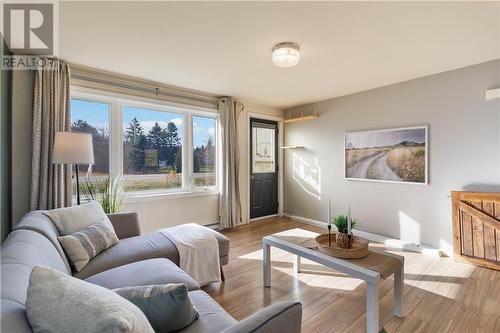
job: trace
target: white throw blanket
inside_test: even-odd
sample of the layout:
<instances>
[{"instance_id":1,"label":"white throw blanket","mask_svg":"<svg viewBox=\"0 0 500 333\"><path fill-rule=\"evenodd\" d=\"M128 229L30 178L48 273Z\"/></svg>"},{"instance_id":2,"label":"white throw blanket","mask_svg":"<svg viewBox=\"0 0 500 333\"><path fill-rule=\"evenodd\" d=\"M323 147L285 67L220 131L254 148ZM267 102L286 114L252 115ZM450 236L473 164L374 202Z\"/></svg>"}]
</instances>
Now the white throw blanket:
<instances>
[{"instance_id":1,"label":"white throw blanket","mask_svg":"<svg viewBox=\"0 0 500 333\"><path fill-rule=\"evenodd\" d=\"M219 250L218 241L209 228L192 223L190 223L169 228L158 230L172 241L177 248L179 253L179 267L196 280L202 286L212 282L221 282Z\"/></svg>"}]
</instances>

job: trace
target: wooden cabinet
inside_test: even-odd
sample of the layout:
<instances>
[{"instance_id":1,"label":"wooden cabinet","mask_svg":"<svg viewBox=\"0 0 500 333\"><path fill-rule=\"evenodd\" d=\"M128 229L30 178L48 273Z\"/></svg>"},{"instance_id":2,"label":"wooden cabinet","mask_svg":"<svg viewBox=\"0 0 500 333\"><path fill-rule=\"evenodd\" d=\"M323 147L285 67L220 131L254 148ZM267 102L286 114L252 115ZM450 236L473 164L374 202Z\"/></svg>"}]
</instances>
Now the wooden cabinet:
<instances>
[{"instance_id":1,"label":"wooden cabinet","mask_svg":"<svg viewBox=\"0 0 500 333\"><path fill-rule=\"evenodd\" d=\"M454 191L452 195L453 230L454 244L454 254L456 260L467 262L475 265L500 270L500 192L489 193L483 192L464 192Z\"/></svg>"}]
</instances>

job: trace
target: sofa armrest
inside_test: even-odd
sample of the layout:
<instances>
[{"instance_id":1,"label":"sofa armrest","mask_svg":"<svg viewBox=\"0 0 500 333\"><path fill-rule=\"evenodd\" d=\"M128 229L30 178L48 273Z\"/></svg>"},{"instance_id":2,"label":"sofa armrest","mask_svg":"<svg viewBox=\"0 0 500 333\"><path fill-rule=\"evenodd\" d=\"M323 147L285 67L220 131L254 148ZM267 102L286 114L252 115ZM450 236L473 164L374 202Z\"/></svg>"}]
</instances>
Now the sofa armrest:
<instances>
[{"instance_id":1,"label":"sofa armrest","mask_svg":"<svg viewBox=\"0 0 500 333\"><path fill-rule=\"evenodd\" d=\"M111 222L119 239L122 239L130 237L139 236L140 234L140 229L138 215L134 211L129 213L115 213L107 215Z\"/></svg>"},{"instance_id":2,"label":"sofa armrest","mask_svg":"<svg viewBox=\"0 0 500 333\"><path fill-rule=\"evenodd\" d=\"M283 332L292 333L301 333L302 311L302 305L298 302L281 302L270 306L257 312L254 314L225 329L220 333L259 333L279 333Z\"/></svg>"}]
</instances>

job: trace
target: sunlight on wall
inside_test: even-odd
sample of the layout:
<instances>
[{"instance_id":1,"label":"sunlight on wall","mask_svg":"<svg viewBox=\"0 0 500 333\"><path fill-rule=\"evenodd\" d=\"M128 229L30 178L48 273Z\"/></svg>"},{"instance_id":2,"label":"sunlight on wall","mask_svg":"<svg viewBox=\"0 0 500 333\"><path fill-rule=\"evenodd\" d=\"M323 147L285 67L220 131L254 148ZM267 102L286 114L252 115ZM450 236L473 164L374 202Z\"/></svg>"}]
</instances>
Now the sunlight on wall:
<instances>
[{"instance_id":1,"label":"sunlight on wall","mask_svg":"<svg viewBox=\"0 0 500 333\"><path fill-rule=\"evenodd\" d=\"M403 212L399 210L400 239L406 241L417 244L420 244L421 240L421 236L420 223L416 221L412 218Z\"/></svg>"},{"instance_id":2,"label":"sunlight on wall","mask_svg":"<svg viewBox=\"0 0 500 333\"><path fill-rule=\"evenodd\" d=\"M312 165L305 160L305 159L294 152L293 155L293 166L292 177L306 193L314 197L319 200L321 199L321 167L320 169L318 158L314 156Z\"/></svg>"}]
</instances>

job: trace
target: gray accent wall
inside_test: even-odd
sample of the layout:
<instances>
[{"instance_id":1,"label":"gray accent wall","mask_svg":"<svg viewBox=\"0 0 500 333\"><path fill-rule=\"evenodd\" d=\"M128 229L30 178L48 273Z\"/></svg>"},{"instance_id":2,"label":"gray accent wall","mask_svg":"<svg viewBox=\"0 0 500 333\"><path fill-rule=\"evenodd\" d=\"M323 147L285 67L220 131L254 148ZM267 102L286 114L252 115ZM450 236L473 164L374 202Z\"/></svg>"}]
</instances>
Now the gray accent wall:
<instances>
[{"instance_id":1,"label":"gray accent wall","mask_svg":"<svg viewBox=\"0 0 500 333\"><path fill-rule=\"evenodd\" d=\"M11 192L10 188L11 182L11 125L11 99L12 77L12 71L1 70L0 77L0 152L0 228L0 236L2 243L7 236L11 229ZM0 45L2 57L11 54L5 43L2 35L0 35Z\"/></svg>"},{"instance_id":2,"label":"gray accent wall","mask_svg":"<svg viewBox=\"0 0 500 333\"><path fill-rule=\"evenodd\" d=\"M13 71L12 92L13 93L12 100L12 224L17 223L23 215L30 211L31 166L32 130L32 108L33 104L34 72L29 70L17 70Z\"/></svg>"},{"instance_id":3,"label":"gray accent wall","mask_svg":"<svg viewBox=\"0 0 500 333\"><path fill-rule=\"evenodd\" d=\"M424 244L450 251L452 246L451 201L450 192L454 190L489 191L500 191L500 100L485 101L484 94L486 90L500 87L500 59L489 62L316 103L302 106L288 110L285 116L311 113L316 106L320 119L285 124L285 145L304 145L305 149L290 149L285 151L284 174L284 213L326 222L327 201L330 197L334 214L345 213L351 204L353 217L359 220L359 229L415 243ZM344 132L349 131L405 127L419 125L429 125L429 185L423 185L344 180Z\"/></svg>"}]
</instances>

